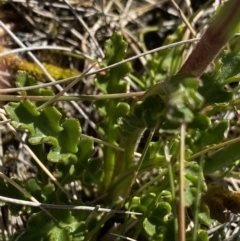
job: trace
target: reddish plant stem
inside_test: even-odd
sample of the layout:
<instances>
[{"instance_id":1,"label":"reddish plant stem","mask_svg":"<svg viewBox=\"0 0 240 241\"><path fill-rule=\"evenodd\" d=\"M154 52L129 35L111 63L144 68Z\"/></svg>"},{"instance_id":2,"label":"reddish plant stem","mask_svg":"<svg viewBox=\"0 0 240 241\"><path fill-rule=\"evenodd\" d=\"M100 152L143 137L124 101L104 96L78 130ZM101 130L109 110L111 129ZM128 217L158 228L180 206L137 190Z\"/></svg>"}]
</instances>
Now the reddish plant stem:
<instances>
[{"instance_id":1,"label":"reddish plant stem","mask_svg":"<svg viewBox=\"0 0 240 241\"><path fill-rule=\"evenodd\" d=\"M179 74L187 74L195 77L199 77L213 60L218 53L221 49L227 42L237 31L239 24L240 20L239 16L240 16L240 0L230 0L223 6L218 11L215 17L203 35L200 41L195 48L188 58L179 71Z\"/></svg>"}]
</instances>

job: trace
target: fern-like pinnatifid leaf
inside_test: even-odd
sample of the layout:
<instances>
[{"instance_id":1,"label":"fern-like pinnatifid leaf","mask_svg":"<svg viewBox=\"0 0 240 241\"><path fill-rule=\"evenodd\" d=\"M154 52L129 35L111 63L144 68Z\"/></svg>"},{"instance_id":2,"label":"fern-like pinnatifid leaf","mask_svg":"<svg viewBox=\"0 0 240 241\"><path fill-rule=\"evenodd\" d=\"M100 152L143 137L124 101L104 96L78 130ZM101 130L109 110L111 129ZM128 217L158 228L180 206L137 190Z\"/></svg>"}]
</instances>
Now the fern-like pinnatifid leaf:
<instances>
[{"instance_id":1,"label":"fern-like pinnatifid leaf","mask_svg":"<svg viewBox=\"0 0 240 241\"><path fill-rule=\"evenodd\" d=\"M41 111L37 111L33 103L28 100L25 100L19 103L10 103L5 106L5 110L12 120L12 124L16 129L27 130L30 132L29 143L33 145L36 145L44 143L50 144L52 147L48 156L48 160L53 162L57 162L61 160L65 160L69 158L76 159L75 153L76 153L78 149L77 147L79 140L80 133L81 129L78 121L72 118L62 121L62 116L60 112L54 107L47 107Z\"/></svg>"},{"instance_id":2,"label":"fern-like pinnatifid leaf","mask_svg":"<svg viewBox=\"0 0 240 241\"><path fill-rule=\"evenodd\" d=\"M116 145L120 137L118 122L118 118L125 116L129 111L130 108L128 104L124 102L120 99L110 99L108 100L101 100L95 102L95 106L101 114L103 114L104 118L103 122L99 123L97 126L98 130L104 137L104 141ZM120 65L119 65L112 69L106 71L106 74L104 75L97 76L95 83L97 88L104 94L123 93L127 91L128 82L122 79L131 71L131 67L130 63L125 63ZM102 63L103 66L108 66L119 62L123 60L126 51L127 45L120 33L114 33L110 39L106 41L105 46L105 57ZM104 179L104 189L107 190L112 182L114 175L115 165L118 160L116 160L116 151L111 148L107 146L103 148L104 156L103 155L104 162L104 168L105 172Z\"/></svg>"},{"instance_id":3,"label":"fern-like pinnatifid leaf","mask_svg":"<svg viewBox=\"0 0 240 241\"><path fill-rule=\"evenodd\" d=\"M127 75L131 70L131 64L129 63L125 63L120 65L119 65L114 68L107 71L105 75L101 75L97 77L96 82L96 86L104 93L109 93L107 94L116 93L122 93L126 92L127 85L127 81L120 80ZM126 43L123 39L121 35L121 34L116 32L113 35L110 39L106 41L105 46L105 57L102 63L103 66L108 66L119 62L123 60L127 48L127 44Z\"/></svg>"},{"instance_id":4,"label":"fern-like pinnatifid leaf","mask_svg":"<svg viewBox=\"0 0 240 241\"><path fill-rule=\"evenodd\" d=\"M19 87L24 87L33 86L38 84L34 77L30 76L27 72L23 71L18 71L16 78L16 86ZM51 89L43 88L36 88L32 90L22 91L21 92L22 95L42 96L53 96L54 94L54 93Z\"/></svg>"},{"instance_id":5,"label":"fern-like pinnatifid leaf","mask_svg":"<svg viewBox=\"0 0 240 241\"><path fill-rule=\"evenodd\" d=\"M58 224L43 212L38 213L35 215L31 216L28 222L26 231L19 234L15 234L14 240L25 241L33 241L31 240L37 241L48 240L69 241L77 239L78 240L83 240L87 232L87 229L84 221L78 222L75 218L70 211L62 210L59 213L59 210L53 210L52 214L59 222Z\"/></svg>"},{"instance_id":6,"label":"fern-like pinnatifid leaf","mask_svg":"<svg viewBox=\"0 0 240 241\"><path fill-rule=\"evenodd\" d=\"M199 91L203 96L205 100L205 105L215 103L221 103L226 102L232 99L233 97L233 92L224 90L224 86L227 84L234 82L239 82L240 80L240 72L239 68L240 62L240 54L239 52L235 52L229 53L224 52L219 60L217 61L214 73L210 75L211 74L203 74L201 78L203 83L203 84L199 89Z\"/></svg>"}]
</instances>

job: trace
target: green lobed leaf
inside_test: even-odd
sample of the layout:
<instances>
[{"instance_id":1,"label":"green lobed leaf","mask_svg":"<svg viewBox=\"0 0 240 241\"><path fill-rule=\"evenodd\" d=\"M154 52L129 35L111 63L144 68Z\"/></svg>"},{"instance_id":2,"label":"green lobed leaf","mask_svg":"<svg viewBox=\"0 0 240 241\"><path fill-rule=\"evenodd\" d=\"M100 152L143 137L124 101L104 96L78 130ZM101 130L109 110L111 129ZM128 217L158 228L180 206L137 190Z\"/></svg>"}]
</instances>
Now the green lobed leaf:
<instances>
[{"instance_id":1,"label":"green lobed leaf","mask_svg":"<svg viewBox=\"0 0 240 241\"><path fill-rule=\"evenodd\" d=\"M187 180L191 182L192 185L197 186L199 181L199 179L203 181L204 179L204 178L203 174L202 169L196 162L192 162L191 165L188 166L185 171L185 176ZM201 189L206 189L205 183L204 182L201 182Z\"/></svg>"},{"instance_id":2,"label":"green lobed leaf","mask_svg":"<svg viewBox=\"0 0 240 241\"><path fill-rule=\"evenodd\" d=\"M77 146L80 136L81 129L78 121L75 120L77 119L72 118L68 118L70 119L65 120L63 124L61 126L63 129L59 134L58 138L59 144L61 147L61 151L64 152L76 153L78 151L78 147Z\"/></svg>"},{"instance_id":3,"label":"green lobed leaf","mask_svg":"<svg viewBox=\"0 0 240 241\"><path fill-rule=\"evenodd\" d=\"M218 77L219 80L224 84L228 84L234 82L239 82L240 80L240 72L239 68L240 62L240 52L238 51L234 52L232 52L230 53L224 52L221 59L222 66L221 71Z\"/></svg>"},{"instance_id":4,"label":"green lobed leaf","mask_svg":"<svg viewBox=\"0 0 240 241\"><path fill-rule=\"evenodd\" d=\"M160 140L156 142L151 142L147 151L144 161L150 161L148 160L155 161L161 161L162 163L161 167L165 167L166 166L166 162L163 150L163 144L162 140Z\"/></svg>"},{"instance_id":5,"label":"green lobed leaf","mask_svg":"<svg viewBox=\"0 0 240 241\"><path fill-rule=\"evenodd\" d=\"M142 121L145 126L145 127L150 129L156 127L156 126L160 120L159 119L163 116L164 112L164 103L160 97L161 96L155 95L150 95L152 96L147 96L144 100L140 101L138 101L134 107L134 115L135 115Z\"/></svg>"},{"instance_id":6,"label":"green lobed leaf","mask_svg":"<svg viewBox=\"0 0 240 241\"><path fill-rule=\"evenodd\" d=\"M16 82L15 82L17 87L20 87L33 86L38 84L36 80L26 72L24 71L18 71L16 78ZM21 92L22 95L42 96L53 96L54 94L54 93L51 89L43 88L36 88L32 90L22 91Z\"/></svg>"},{"instance_id":7,"label":"green lobed leaf","mask_svg":"<svg viewBox=\"0 0 240 241\"><path fill-rule=\"evenodd\" d=\"M197 241L208 241L209 239L208 238L208 234L206 230L200 229L198 232L197 237Z\"/></svg>"},{"instance_id":8,"label":"green lobed leaf","mask_svg":"<svg viewBox=\"0 0 240 241\"><path fill-rule=\"evenodd\" d=\"M215 103L221 103L229 101L233 98L233 94L224 90L222 84L217 81L214 77L207 74L203 74L201 78L202 80L203 86L199 88L199 93L203 96L205 101L205 105L207 105Z\"/></svg>"},{"instance_id":9,"label":"green lobed leaf","mask_svg":"<svg viewBox=\"0 0 240 241\"><path fill-rule=\"evenodd\" d=\"M204 115L200 113L196 113L191 123L188 124L188 128L198 129L202 131L206 130L211 127L211 122L210 118L205 115Z\"/></svg>"},{"instance_id":10,"label":"green lobed leaf","mask_svg":"<svg viewBox=\"0 0 240 241\"><path fill-rule=\"evenodd\" d=\"M196 162L192 162L185 170L185 205L188 207L194 204L198 196L198 192L201 192L206 190L207 189L206 185L204 181L204 177L202 169ZM199 184L199 180L200 182L200 187ZM199 188L200 190L197 189Z\"/></svg>"},{"instance_id":11,"label":"green lobed leaf","mask_svg":"<svg viewBox=\"0 0 240 241\"><path fill-rule=\"evenodd\" d=\"M143 223L143 227L146 232L150 237L156 234L156 225L155 225L150 222L149 221L147 218L145 218Z\"/></svg>"},{"instance_id":12,"label":"green lobed leaf","mask_svg":"<svg viewBox=\"0 0 240 241\"><path fill-rule=\"evenodd\" d=\"M78 169L79 168L80 170L82 164L86 164L88 160L94 153L94 143L92 138L83 138L79 141L78 146L78 151L76 155L77 155L78 160L76 164L76 168ZM80 166L77 165L79 164Z\"/></svg>"},{"instance_id":13,"label":"green lobed leaf","mask_svg":"<svg viewBox=\"0 0 240 241\"><path fill-rule=\"evenodd\" d=\"M173 92L172 92L169 98L168 103L168 109L167 118L171 121L180 123L182 122L189 123L193 121L194 119L194 110L199 109L203 103L203 99L201 95L194 89L192 87L186 87L182 85L181 85ZM191 86L195 84L195 80L191 81L185 81ZM182 78L185 79L187 78Z\"/></svg>"},{"instance_id":14,"label":"green lobed leaf","mask_svg":"<svg viewBox=\"0 0 240 241\"><path fill-rule=\"evenodd\" d=\"M56 192L55 186L51 183L48 184L42 187L42 193L41 195L44 200L44 202L49 203L54 203L52 202L56 201L55 196L55 190Z\"/></svg>"},{"instance_id":15,"label":"green lobed leaf","mask_svg":"<svg viewBox=\"0 0 240 241\"><path fill-rule=\"evenodd\" d=\"M94 143L92 138L81 138L77 146L77 153L74 155L75 159L69 159L63 163L58 163L57 168L58 175L60 179L63 183L68 183L77 179L75 178L81 178L86 175L92 177L95 175L92 172L91 168L89 168L89 160L92 156L94 153Z\"/></svg>"},{"instance_id":16,"label":"green lobed leaf","mask_svg":"<svg viewBox=\"0 0 240 241\"><path fill-rule=\"evenodd\" d=\"M22 193L9 183L5 183L3 179L0 179L0 191L1 195L6 197L13 198L21 200L28 200L24 195L23 193ZM27 207L14 204L8 204L8 206L10 210L12 215L16 215L17 216L21 214L23 212L25 212L30 210L31 209ZM23 183L22 180L15 178L11 178L12 180L22 187L23 187Z\"/></svg>"},{"instance_id":17,"label":"green lobed leaf","mask_svg":"<svg viewBox=\"0 0 240 241\"><path fill-rule=\"evenodd\" d=\"M152 209L151 213L148 218L148 219L152 224L159 225L163 225L168 222L169 218L169 216L171 213L172 209L171 205L167 202L158 202L154 208Z\"/></svg>"},{"instance_id":18,"label":"green lobed leaf","mask_svg":"<svg viewBox=\"0 0 240 241\"><path fill-rule=\"evenodd\" d=\"M79 139L81 129L78 121L72 118L68 119L62 121L62 116L60 112L54 107L49 106L45 108L41 111L37 111L33 103L28 100L25 100L18 103L10 103L5 106L5 110L12 120L12 124L16 129L27 130L30 132L29 143L33 145L37 145L45 143L50 144L52 147L48 155L48 160L50 161L57 162L61 160L64 161L69 158L76 159L75 155L73 154L77 152L77 146Z\"/></svg>"},{"instance_id":19,"label":"green lobed leaf","mask_svg":"<svg viewBox=\"0 0 240 241\"><path fill-rule=\"evenodd\" d=\"M102 179L103 174L102 167L102 159L100 158L90 158L88 161L88 162L83 173L82 181L87 185L92 185L90 186L98 185L98 189L99 188L101 187L100 182Z\"/></svg>"},{"instance_id":20,"label":"green lobed leaf","mask_svg":"<svg viewBox=\"0 0 240 241\"><path fill-rule=\"evenodd\" d=\"M164 237L165 239L163 240L176 240L175 236L177 236L176 229L175 231L174 223L173 219L172 219L168 221L165 227Z\"/></svg>"},{"instance_id":21,"label":"green lobed leaf","mask_svg":"<svg viewBox=\"0 0 240 241\"><path fill-rule=\"evenodd\" d=\"M127 114L130 108L128 104L124 102L120 99L109 99L107 100L101 100L95 102L95 106L100 113L104 115L104 118L102 122L97 124L97 128L101 135L104 140L114 145L117 145L117 140L119 140L120 136L119 128L118 123L118 119ZM123 93L127 91L128 82L122 79L131 71L131 63L125 63L120 65L119 65L112 69L106 71L104 75L97 76L95 83L96 87L103 93L109 93L107 94L118 93ZM115 32L110 39L106 41L105 46L105 57L102 63L102 66L108 66L119 62L123 60L127 47L127 45L120 33ZM103 148L104 172L103 189L108 189L112 182L114 175L115 166L116 158L115 160L116 151L109 147L105 146Z\"/></svg>"},{"instance_id":22,"label":"green lobed leaf","mask_svg":"<svg viewBox=\"0 0 240 241\"><path fill-rule=\"evenodd\" d=\"M206 212L200 212L198 215L199 221L200 223L206 225L206 226L210 226L213 222L213 219L211 219L210 214Z\"/></svg>"},{"instance_id":23,"label":"green lobed leaf","mask_svg":"<svg viewBox=\"0 0 240 241\"><path fill-rule=\"evenodd\" d=\"M130 63L125 63L107 71L106 75L102 75L97 77L96 82L96 86L104 93L109 93L107 94L115 93L119 93L126 92L127 83L128 82L120 80L124 77L131 71L131 67ZM117 32L115 33L114 33L110 39L106 41L105 46L105 57L103 62L102 65L107 66L117 63L123 60L126 51L127 45L125 41L123 39L121 34Z\"/></svg>"},{"instance_id":24,"label":"green lobed leaf","mask_svg":"<svg viewBox=\"0 0 240 241\"><path fill-rule=\"evenodd\" d=\"M189 186L185 188L184 197L186 207L190 207L193 203L194 205L194 201L196 200L197 195L197 191L195 187L189 187Z\"/></svg>"},{"instance_id":25,"label":"green lobed leaf","mask_svg":"<svg viewBox=\"0 0 240 241\"><path fill-rule=\"evenodd\" d=\"M141 202L140 200L141 205L145 206L147 208L151 205L155 198L156 194L154 193L151 193L147 194L143 194L141 197Z\"/></svg>"},{"instance_id":26,"label":"green lobed leaf","mask_svg":"<svg viewBox=\"0 0 240 241\"><path fill-rule=\"evenodd\" d=\"M75 218L71 214L69 211L61 210L61 212L54 210L52 214L59 222L57 223L50 218L46 213L40 212L35 215L30 217L27 224L27 230L15 236L15 240L24 241L51 241L55 240L62 241L69 241L73 240L74 236L78 236L78 240L83 240L84 236L87 231L84 222L76 222Z\"/></svg>"},{"instance_id":27,"label":"green lobed leaf","mask_svg":"<svg viewBox=\"0 0 240 241\"><path fill-rule=\"evenodd\" d=\"M27 180L25 184L25 189L33 196L39 201L42 199L41 194L42 189L41 185L40 181L39 183L36 179L33 178L31 178Z\"/></svg>"},{"instance_id":28,"label":"green lobed leaf","mask_svg":"<svg viewBox=\"0 0 240 241\"><path fill-rule=\"evenodd\" d=\"M141 203L141 199L140 197L136 197L136 196L132 198L131 201L131 202L125 204L125 207L126 205L127 209L130 209L136 212L144 213L147 212L147 206L142 205Z\"/></svg>"},{"instance_id":29,"label":"green lobed leaf","mask_svg":"<svg viewBox=\"0 0 240 241\"><path fill-rule=\"evenodd\" d=\"M234 52L230 53L224 52L221 57L218 61L216 65L214 73L210 75L211 74L203 74L201 78L202 80L203 85L199 89L199 91L203 96L205 100L205 104L219 103L226 102L232 99L233 97L233 93L228 91L224 90L224 86L227 84L234 82L239 82L240 78L240 72L239 68L240 62L240 53L238 52Z\"/></svg>"},{"instance_id":30,"label":"green lobed leaf","mask_svg":"<svg viewBox=\"0 0 240 241\"><path fill-rule=\"evenodd\" d=\"M215 124L210 128L206 130L207 131L201 133L201 135L197 141L196 140L196 145L205 146L209 145L214 144L220 143L223 139L224 137L224 133L228 127L229 126L229 122L224 120L225 121L220 121L220 122Z\"/></svg>"}]
</instances>

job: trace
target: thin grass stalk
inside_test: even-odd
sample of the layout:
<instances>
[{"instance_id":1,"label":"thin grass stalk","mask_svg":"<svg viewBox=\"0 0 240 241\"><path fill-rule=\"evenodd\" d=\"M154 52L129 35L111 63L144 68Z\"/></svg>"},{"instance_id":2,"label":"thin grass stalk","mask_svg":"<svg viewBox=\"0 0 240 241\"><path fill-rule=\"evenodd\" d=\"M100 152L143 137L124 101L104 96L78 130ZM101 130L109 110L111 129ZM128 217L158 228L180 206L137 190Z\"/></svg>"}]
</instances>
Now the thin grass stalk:
<instances>
[{"instance_id":1,"label":"thin grass stalk","mask_svg":"<svg viewBox=\"0 0 240 241\"><path fill-rule=\"evenodd\" d=\"M178 232L178 219L177 206L176 191L174 183L174 177L172 165L171 160L169 153L169 149L167 145L165 145L164 150L166 160L168 164L168 171L169 181L170 189L172 196L172 209L174 220L174 233L177 234ZM175 241L178 241L178 237L177 235L173 235L175 236Z\"/></svg>"},{"instance_id":2,"label":"thin grass stalk","mask_svg":"<svg viewBox=\"0 0 240 241\"><path fill-rule=\"evenodd\" d=\"M200 204L201 196L201 191L202 193L201 187L201 183L204 181L200 179L202 178L198 178L197 187L197 192L195 205L194 212L194 225L193 230L192 241L196 241L197 239L197 233L199 229L199 216L198 218ZM199 165L200 166L199 173L199 175L197 176L202 177L201 172L203 169L204 162L203 155L202 154Z\"/></svg>"},{"instance_id":3,"label":"thin grass stalk","mask_svg":"<svg viewBox=\"0 0 240 241\"><path fill-rule=\"evenodd\" d=\"M180 147L179 174L179 226L179 241L184 241L186 240L186 236L185 217L185 205L184 184L184 177L185 177L184 173L185 169L184 165L185 159L185 131L186 127L184 122L181 126L180 133Z\"/></svg>"}]
</instances>

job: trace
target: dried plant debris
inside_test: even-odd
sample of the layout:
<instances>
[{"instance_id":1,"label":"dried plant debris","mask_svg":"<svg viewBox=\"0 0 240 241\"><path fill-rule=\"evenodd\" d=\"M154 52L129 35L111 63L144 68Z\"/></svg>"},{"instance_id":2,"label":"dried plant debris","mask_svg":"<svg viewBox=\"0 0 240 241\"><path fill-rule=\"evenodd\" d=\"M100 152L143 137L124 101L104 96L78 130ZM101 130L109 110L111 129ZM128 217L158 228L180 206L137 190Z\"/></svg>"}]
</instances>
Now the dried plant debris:
<instances>
[{"instance_id":1,"label":"dried plant debris","mask_svg":"<svg viewBox=\"0 0 240 241\"><path fill-rule=\"evenodd\" d=\"M190 43L147 55L94 75L88 73L62 97L80 97L71 101L59 101L41 110L41 99L29 100L28 96L50 97L62 91L70 82L60 81L67 78L74 79L93 65L92 72L161 46L201 36L210 18L214 14L217 1L195 0L190 1L146 0L92 1L62 0L43 1L29 0L2 0L0 6L0 91L6 88L21 87L22 89L13 89L14 93L24 96L24 100L9 103L1 102L6 110L0 112L4 122L0 134L0 163L1 175L0 184L1 196L8 196L16 201L27 201L30 193L36 200L35 206L19 205L3 202L0 220L1 240L54 240L116 240L111 233L135 240L162 240L163 236L171 240L178 240L174 235L175 219L178 215L173 204L178 202L178 198L173 194L178 188L177 177L180 140L179 135L179 123L183 120L188 123L186 139L186 154L185 193L187 212L195 205L195 200L199 197L198 203L205 211L199 214L198 231L194 240L211 240L216 237L220 240L234 240L235 225L240 210L240 192L226 189L221 185L209 185L206 191L205 179L209 177L216 179L228 174L229 169L234 170L235 190L239 187L238 177L239 171L238 162L229 160L230 167L220 166L221 171L215 170L219 160L226 159L226 148L232 148L232 152L238 157L237 143L219 151L211 150L204 160L207 164L202 168L200 161L202 150L224 141L230 136L237 136L236 125L229 124L229 119L235 123L240 121L236 118L238 102L233 112L223 104L223 92L225 96L224 101L235 101L232 88L238 70L239 54L234 52L223 54L213 66L216 72L204 74L201 80L204 85L194 79L187 79L187 85L165 97L171 99L168 103L158 94L150 94L140 98L123 96L132 92L147 90L158 83L169 79L177 73L194 45ZM72 210L42 211L36 206L38 202L48 204L63 203L71 206ZM98 204L102 207L134 211L138 214L101 213ZM85 205L94 209L90 214L86 209L80 212L72 208L76 204L80 206ZM188 240L193 240L192 218L190 214L187 223L189 225ZM25 194L8 182L8 177L25 190ZM92 101L82 101L81 95L91 95ZM213 219L221 223L227 222L225 229L217 226ZM41 168L34 162L39 158L46 169ZM154 132L152 143L148 143L149 132ZM224 65L233 61L232 68L224 69ZM196 152L198 157L192 161L191 154ZM171 185L168 183L171 176L176 176ZM24 89L38 84L38 89ZM195 91L198 87L205 100ZM12 126L8 124L5 114L12 122ZM110 98L96 99L108 94ZM116 98L115 94L123 94L120 98ZM149 144L147 152L141 155ZM50 87L50 82L55 83L54 87ZM203 194L201 201L198 191ZM240 45L236 43L232 45L236 48ZM57 219L62 221L56 226ZM170 153L168 161L167 148ZM228 71L227 79L224 71ZM214 77L216 81L209 82ZM142 166L138 165L142 160Z\"/></svg>"},{"instance_id":2,"label":"dried plant debris","mask_svg":"<svg viewBox=\"0 0 240 241\"><path fill-rule=\"evenodd\" d=\"M206 203L209 208L211 217L214 219L218 220L219 222L223 223L227 221L226 216L226 214L230 212L230 213L239 214L240 212L240 192L238 191L231 191L224 189L222 185L217 184L213 184L208 186L208 190L207 191L203 196L203 202Z\"/></svg>"}]
</instances>

